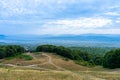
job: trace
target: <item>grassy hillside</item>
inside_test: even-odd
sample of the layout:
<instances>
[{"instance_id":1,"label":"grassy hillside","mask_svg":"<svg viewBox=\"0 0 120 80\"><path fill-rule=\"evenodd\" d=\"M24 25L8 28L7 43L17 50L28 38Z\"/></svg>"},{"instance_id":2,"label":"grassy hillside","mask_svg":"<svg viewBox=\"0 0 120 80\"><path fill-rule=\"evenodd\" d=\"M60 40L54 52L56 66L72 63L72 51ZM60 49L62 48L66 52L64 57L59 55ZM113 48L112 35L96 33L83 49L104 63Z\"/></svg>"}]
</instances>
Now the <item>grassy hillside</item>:
<instances>
[{"instance_id":1,"label":"grassy hillside","mask_svg":"<svg viewBox=\"0 0 120 80\"><path fill-rule=\"evenodd\" d=\"M82 71L80 70L84 71L88 69L87 67L84 67L74 63L74 61L66 59L66 58L50 53L27 53L25 54L33 57L33 58L32 60L28 60L22 59L18 57L11 59L10 60L6 59L1 60L1 63L8 66L12 66L12 67L14 66L18 68L22 68L20 67L24 68L29 67L27 68L42 70L55 70L62 71L60 70L64 71L62 70L66 71L64 70L78 71Z\"/></svg>"},{"instance_id":2,"label":"grassy hillside","mask_svg":"<svg viewBox=\"0 0 120 80\"><path fill-rule=\"evenodd\" d=\"M115 72L103 71L54 71L56 70L48 71L44 71L34 70L24 69L8 68L0 68L0 80L120 80L120 73L116 71L117 72L113 71Z\"/></svg>"},{"instance_id":3,"label":"grassy hillside","mask_svg":"<svg viewBox=\"0 0 120 80\"><path fill-rule=\"evenodd\" d=\"M59 71L42 71L32 70L28 70L14 69L13 70L9 69L0 68L0 80L81 80L80 76L78 76L74 74L70 73L72 72L64 71L65 72Z\"/></svg>"},{"instance_id":4,"label":"grassy hillside","mask_svg":"<svg viewBox=\"0 0 120 80\"><path fill-rule=\"evenodd\" d=\"M33 57L33 59L31 60L27 60L21 59L17 57L10 60L2 59L0 65L0 80L120 80L120 76L119 69L111 69L113 70L103 68L101 67L88 68L88 67L78 65L74 63L75 62L71 60L67 60L63 57L50 53L42 53L38 52L40 53L26 53L26 55L29 55Z\"/></svg>"}]
</instances>

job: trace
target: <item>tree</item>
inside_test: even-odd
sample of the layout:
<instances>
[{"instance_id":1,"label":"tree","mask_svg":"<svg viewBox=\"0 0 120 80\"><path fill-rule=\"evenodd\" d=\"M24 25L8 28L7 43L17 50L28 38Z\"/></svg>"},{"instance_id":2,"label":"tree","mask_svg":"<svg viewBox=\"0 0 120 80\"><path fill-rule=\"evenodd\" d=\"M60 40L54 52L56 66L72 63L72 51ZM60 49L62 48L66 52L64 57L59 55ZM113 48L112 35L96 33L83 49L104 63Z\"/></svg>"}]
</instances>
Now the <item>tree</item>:
<instances>
[{"instance_id":1,"label":"tree","mask_svg":"<svg viewBox=\"0 0 120 80\"><path fill-rule=\"evenodd\" d=\"M54 52L54 49L57 47L53 45L40 45L42 46L38 46L36 49L37 52L41 51L46 52Z\"/></svg>"},{"instance_id":2,"label":"tree","mask_svg":"<svg viewBox=\"0 0 120 80\"><path fill-rule=\"evenodd\" d=\"M103 66L103 67L108 68L120 68L120 49L115 49L117 50L113 50L111 51L106 53L104 57Z\"/></svg>"},{"instance_id":3,"label":"tree","mask_svg":"<svg viewBox=\"0 0 120 80\"><path fill-rule=\"evenodd\" d=\"M4 58L6 55L6 54L3 48L0 48L0 59Z\"/></svg>"},{"instance_id":4,"label":"tree","mask_svg":"<svg viewBox=\"0 0 120 80\"><path fill-rule=\"evenodd\" d=\"M8 57L17 55L25 52L25 49L23 47L16 45L6 45L4 46L0 46L0 58Z\"/></svg>"}]
</instances>

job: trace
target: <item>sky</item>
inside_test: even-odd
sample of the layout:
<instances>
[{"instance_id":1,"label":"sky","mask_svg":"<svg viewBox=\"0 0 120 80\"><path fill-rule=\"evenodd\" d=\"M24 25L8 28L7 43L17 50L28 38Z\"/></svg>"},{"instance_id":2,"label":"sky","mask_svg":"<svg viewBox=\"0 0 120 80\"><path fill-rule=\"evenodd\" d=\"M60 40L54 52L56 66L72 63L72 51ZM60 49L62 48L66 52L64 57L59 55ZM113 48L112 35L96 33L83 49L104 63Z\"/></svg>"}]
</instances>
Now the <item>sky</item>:
<instances>
[{"instance_id":1,"label":"sky","mask_svg":"<svg viewBox=\"0 0 120 80\"><path fill-rule=\"evenodd\" d=\"M87 34L120 34L120 0L0 0L0 34L9 35L20 35L24 34L41 35L63 35L70 34L74 35Z\"/></svg>"}]
</instances>

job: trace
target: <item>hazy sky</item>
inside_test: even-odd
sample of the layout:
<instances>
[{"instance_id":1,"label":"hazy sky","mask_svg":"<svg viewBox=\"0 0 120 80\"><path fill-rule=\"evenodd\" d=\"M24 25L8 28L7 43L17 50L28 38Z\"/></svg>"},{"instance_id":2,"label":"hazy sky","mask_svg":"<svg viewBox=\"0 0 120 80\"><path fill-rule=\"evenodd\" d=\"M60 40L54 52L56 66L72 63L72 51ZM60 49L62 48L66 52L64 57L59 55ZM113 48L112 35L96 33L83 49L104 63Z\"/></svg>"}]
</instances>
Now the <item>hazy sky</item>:
<instances>
[{"instance_id":1,"label":"hazy sky","mask_svg":"<svg viewBox=\"0 0 120 80\"><path fill-rule=\"evenodd\" d=\"M120 0L0 0L0 34L9 34L13 35L18 34L35 34L39 35L48 34L52 35L65 34L86 34L90 33L101 34L120 34Z\"/></svg>"}]
</instances>

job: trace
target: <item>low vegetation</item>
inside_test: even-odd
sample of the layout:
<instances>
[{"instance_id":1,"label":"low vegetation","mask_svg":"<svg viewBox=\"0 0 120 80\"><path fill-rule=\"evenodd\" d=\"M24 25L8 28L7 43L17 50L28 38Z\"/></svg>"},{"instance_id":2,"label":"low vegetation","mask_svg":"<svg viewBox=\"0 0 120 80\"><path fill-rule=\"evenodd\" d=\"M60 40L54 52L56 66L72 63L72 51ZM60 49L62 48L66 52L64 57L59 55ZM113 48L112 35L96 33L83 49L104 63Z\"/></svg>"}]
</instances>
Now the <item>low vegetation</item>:
<instances>
[{"instance_id":1,"label":"low vegetation","mask_svg":"<svg viewBox=\"0 0 120 80\"><path fill-rule=\"evenodd\" d=\"M81 51L93 54L104 54L112 50L117 49L114 47L69 47L70 49L75 50L81 50Z\"/></svg>"},{"instance_id":2,"label":"low vegetation","mask_svg":"<svg viewBox=\"0 0 120 80\"><path fill-rule=\"evenodd\" d=\"M120 49L115 49L117 50L113 50L106 53L104 57L103 66L107 68L120 68Z\"/></svg>"},{"instance_id":3,"label":"low vegetation","mask_svg":"<svg viewBox=\"0 0 120 80\"><path fill-rule=\"evenodd\" d=\"M5 46L0 46L0 59L7 57L11 57L14 56L21 54L25 52L25 49L23 47L16 45L7 45Z\"/></svg>"},{"instance_id":4,"label":"low vegetation","mask_svg":"<svg viewBox=\"0 0 120 80\"><path fill-rule=\"evenodd\" d=\"M25 54L27 53L23 53L18 55L8 57L4 58L7 60L11 60L15 58L19 59L28 60L32 60L34 58L32 56Z\"/></svg>"},{"instance_id":5,"label":"low vegetation","mask_svg":"<svg viewBox=\"0 0 120 80\"><path fill-rule=\"evenodd\" d=\"M32 56L24 54L21 54L17 56L17 58L27 60L32 60L34 58Z\"/></svg>"}]
</instances>

